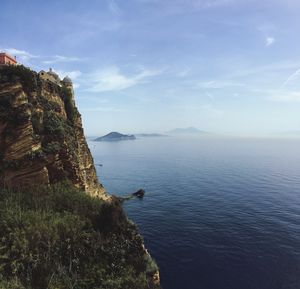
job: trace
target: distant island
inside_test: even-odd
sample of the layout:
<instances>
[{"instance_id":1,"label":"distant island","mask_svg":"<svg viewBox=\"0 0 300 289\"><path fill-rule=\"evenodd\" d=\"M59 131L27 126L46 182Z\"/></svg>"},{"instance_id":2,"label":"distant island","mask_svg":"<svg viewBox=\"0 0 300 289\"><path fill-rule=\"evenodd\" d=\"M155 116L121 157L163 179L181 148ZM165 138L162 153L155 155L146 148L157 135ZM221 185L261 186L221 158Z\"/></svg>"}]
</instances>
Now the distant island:
<instances>
[{"instance_id":1,"label":"distant island","mask_svg":"<svg viewBox=\"0 0 300 289\"><path fill-rule=\"evenodd\" d=\"M137 138L133 135L130 135L122 134L118 132L111 132L103 136L99 137L93 140L98 142L105 141L117 141L130 140L134 140Z\"/></svg>"},{"instance_id":2,"label":"distant island","mask_svg":"<svg viewBox=\"0 0 300 289\"><path fill-rule=\"evenodd\" d=\"M176 128L172 130L167 132L167 133L174 134L208 134L208 132L201 130L198 129L194 127L188 127L186 128Z\"/></svg>"}]
</instances>

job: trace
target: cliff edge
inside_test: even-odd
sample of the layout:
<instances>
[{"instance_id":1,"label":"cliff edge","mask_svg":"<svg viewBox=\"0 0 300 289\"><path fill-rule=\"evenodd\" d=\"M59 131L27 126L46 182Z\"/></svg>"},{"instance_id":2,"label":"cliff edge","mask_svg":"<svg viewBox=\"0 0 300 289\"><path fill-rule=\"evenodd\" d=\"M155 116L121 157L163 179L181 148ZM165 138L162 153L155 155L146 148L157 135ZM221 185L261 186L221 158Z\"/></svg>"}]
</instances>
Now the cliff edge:
<instances>
[{"instance_id":1,"label":"cliff edge","mask_svg":"<svg viewBox=\"0 0 300 289\"><path fill-rule=\"evenodd\" d=\"M10 187L21 187L33 184L39 185L52 184L67 179L75 186L92 195L104 198L107 196L103 187L98 181L92 157L83 133L81 117L75 105L73 90L69 82L63 81L59 83L53 81L42 74L38 74L22 66L1 66L0 71L0 169L0 185Z\"/></svg>"},{"instance_id":2,"label":"cliff edge","mask_svg":"<svg viewBox=\"0 0 300 289\"><path fill-rule=\"evenodd\" d=\"M106 193L104 188L98 181L92 157L83 132L80 114L76 108L71 80L67 78L61 81L53 71L37 73L23 66L0 65L0 288L21 289L87 289L95 288L116 289L161 289L158 267L145 248L143 240L134 224L125 215L119 199Z\"/></svg>"}]
</instances>

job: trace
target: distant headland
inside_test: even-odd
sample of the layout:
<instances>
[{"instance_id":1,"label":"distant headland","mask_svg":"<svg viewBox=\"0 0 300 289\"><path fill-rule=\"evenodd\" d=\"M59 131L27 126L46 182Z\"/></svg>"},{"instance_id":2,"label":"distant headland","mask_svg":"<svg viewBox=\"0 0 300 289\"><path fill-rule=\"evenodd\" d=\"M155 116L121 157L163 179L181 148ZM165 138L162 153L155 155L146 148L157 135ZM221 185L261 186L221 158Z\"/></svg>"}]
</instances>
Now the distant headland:
<instances>
[{"instance_id":1,"label":"distant headland","mask_svg":"<svg viewBox=\"0 0 300 289\"><path fill-rule=\"evenodd\" d=\"M98 142L107 141L109 142L114 141L119 141L130 140L134 140L137 138L133 135L130 135L122 134L118 132L111 132L103 136L99 137L93 140Z\"/></svg>"}]
</instances>

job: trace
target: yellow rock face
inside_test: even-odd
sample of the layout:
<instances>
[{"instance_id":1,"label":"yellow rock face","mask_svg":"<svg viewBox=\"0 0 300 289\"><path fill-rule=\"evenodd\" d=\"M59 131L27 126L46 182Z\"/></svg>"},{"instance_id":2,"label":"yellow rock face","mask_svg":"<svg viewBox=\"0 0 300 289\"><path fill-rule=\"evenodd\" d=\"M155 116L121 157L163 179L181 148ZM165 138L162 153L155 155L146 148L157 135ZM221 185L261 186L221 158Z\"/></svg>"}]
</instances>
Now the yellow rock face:
<instances>
[{"instance_id":1,"label":"yellow rock face","mask_svg":"<svg viewBox=\"0 0 300 289\"><path fill-rule=\"evenodd\" d=\"M64 180L68 180L76 186L91 195L106 199L109 198L104 189L98 180L92 157L83 132L81 117L74 103L74 98L72 90L40 78L38 74L25 68L21 72L16 68L9 68L1 67L0 72L0 185L11 187L38 184L50 184Z\"/></svg>"}]
</instances>

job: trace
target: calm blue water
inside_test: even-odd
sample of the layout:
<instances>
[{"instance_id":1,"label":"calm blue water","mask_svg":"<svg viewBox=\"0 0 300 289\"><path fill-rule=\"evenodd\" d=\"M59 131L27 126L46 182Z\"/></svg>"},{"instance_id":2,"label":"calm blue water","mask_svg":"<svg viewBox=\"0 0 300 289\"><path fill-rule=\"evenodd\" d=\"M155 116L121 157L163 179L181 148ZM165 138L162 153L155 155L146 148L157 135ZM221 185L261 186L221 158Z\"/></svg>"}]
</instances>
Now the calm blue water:
<instances>
[{"instance_id":1,"label":"calm blue water","mask_svg":"<svg viewBox=\"0 0 300 289\"><path fill-rule=\"evenodd\" d=\"M109 192L122 195L144 187L146 194L144 200L134 200L126 203L125 207L129 217L137 223L148 248L160 267L163 289L300 289L300 140L202 139L151 138L113 143L102 143L88 142L96 163L101 163L104 167L97 167L99 177Z\"/></svg>"}]
</instances>

